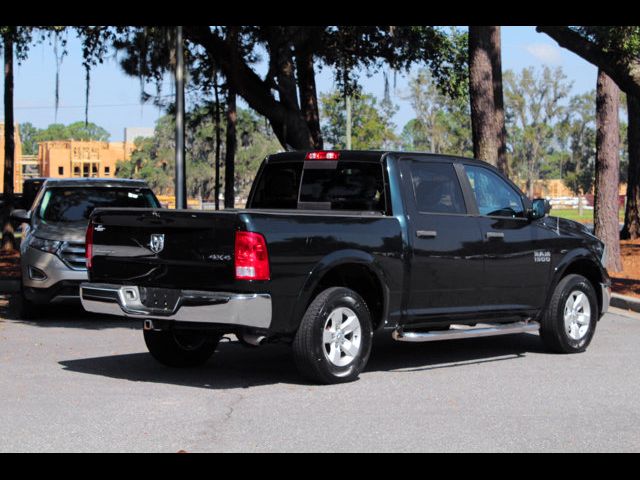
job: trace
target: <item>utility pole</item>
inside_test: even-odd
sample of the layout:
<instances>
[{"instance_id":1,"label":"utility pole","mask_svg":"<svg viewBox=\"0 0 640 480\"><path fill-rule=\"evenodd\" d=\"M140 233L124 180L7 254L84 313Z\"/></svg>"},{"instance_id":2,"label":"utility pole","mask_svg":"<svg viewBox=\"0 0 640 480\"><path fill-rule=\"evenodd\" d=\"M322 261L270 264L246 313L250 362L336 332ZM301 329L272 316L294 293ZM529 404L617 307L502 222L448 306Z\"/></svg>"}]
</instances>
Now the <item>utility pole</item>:
<instances>
[{"instance_id":1,"label":"utility pole","mask_svg":"<svg viewBox=\"0 0 640 480\"><path fill-rule=\"evenodd\" d=\"M349 94L346 97L346 149L351 150L352 140L351 127L352 129L351 106L351 98Z\"/></svg>"},{"instance_id":2,"label":"utility pole","mask_svg":"<svg viewBox=\"0 0 640 480\"><path fill-rule=\"evenodd\" d=\"M185 116L184 95L184 68L183 45L182 26L177 26L176 31L176 38L175 51L176 55L175 70L175 81L176 91L175 104L176 112L175 125L176 129L175 172L175 201L176 209L183 209L187 207L186 188L185 147L184 114Z\"/></svg>"}]
</instances>

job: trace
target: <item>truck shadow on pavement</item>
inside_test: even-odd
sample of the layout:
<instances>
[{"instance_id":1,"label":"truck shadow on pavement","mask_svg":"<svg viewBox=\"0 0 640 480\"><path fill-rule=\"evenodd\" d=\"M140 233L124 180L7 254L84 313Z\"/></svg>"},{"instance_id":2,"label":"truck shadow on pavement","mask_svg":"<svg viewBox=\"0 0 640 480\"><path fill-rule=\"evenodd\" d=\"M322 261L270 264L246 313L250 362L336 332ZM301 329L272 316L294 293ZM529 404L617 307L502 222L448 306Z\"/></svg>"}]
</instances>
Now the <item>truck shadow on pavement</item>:
<instances>
[{"instance_id":1,"label":"truck shadow on pavement","mask_svg":"<svg viewBox=\"0 0 640 480\"><path fill-rule=\"evenodd\" d=\"M296 370L290 348L285 345L268 345L258 348L245 348L235 341L222 341L212 359L202 367L190 369L176 369L160 365L146 352L62 361L58 363L67 371L108 377L137 382L148 382L209 389L234 389L276 384L311 385ZM386 335L376 337L368 366L360 377L360 381L366 381L368 375L375 372L395 372L399 373L447 368L461 368L465 366L491 362L516 361L525 357L527 353L544 353L539 337L533 333L497 337L446 341L424 344L410 344L396 342Z\"/></svg>"}]
</instances>

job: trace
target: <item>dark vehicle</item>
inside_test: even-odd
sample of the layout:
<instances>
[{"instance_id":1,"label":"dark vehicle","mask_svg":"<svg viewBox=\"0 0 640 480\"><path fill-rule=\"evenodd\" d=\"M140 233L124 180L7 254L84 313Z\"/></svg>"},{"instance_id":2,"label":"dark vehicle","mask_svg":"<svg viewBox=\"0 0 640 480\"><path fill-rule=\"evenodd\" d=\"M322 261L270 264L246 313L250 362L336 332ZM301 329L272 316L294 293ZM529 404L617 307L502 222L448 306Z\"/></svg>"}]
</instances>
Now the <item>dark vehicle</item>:
<instances>
[{"instance_id":1,"label":"dark vehicle","mask_svg":"<svg viewBox=\"0 0 640 480\"><path fill-rule=\"evenodd\" d=\"M29 203L31 210L14 210L11 214L12 219L24 225L21 246L21 316L25 318L36 316L40 306L79 300L79 284L87 279L85 248L85 235L90 215L95 207L141 207L158 208L160 204L144 181L132 180L80 178L76 179L48 179L39 187L37 196Z\"/></svg>"},{"instance_id":2,"label":"dark vehicle","mask_svg":"<svg viewBox=\"0 0 640 480\"><path fill-rule=\"evenodd\" d=\"M28 178L23 181L23 188L22 192L21 208L28 210L30 209L38 193L43 185L47 179L46 177L36 177L32 178Z\"/></svg>"},{"instance_id":3,"label":"dark vehicle","mask_svg":"<svg viewBox=\"0 0 640 480\"><path fill-rule=\"evenodd\" d=\"M395 340L413 342L539 331L546 346L554 352L583 352L591 341L597 323L609 305L610 280L603 266L604 244L578 223L547 216L548 206L541 198L532 202L509 180L484 162L461 158L415 153L342 151L338 152L289 152L269 156L260 167L245 209L210 212L186 210L131 209L124 211L105 209L94 210L86 237L90 282L81 286L81 299L86 310L143 319L144 338L151 354L164 365L189 366L204 363L212 355L222 334L235 333L245 345L282 340L292 344L296 364L304 375L323 384L354 380L367 364L374 331L390 331Z\"/></svg>"}]
</instances>

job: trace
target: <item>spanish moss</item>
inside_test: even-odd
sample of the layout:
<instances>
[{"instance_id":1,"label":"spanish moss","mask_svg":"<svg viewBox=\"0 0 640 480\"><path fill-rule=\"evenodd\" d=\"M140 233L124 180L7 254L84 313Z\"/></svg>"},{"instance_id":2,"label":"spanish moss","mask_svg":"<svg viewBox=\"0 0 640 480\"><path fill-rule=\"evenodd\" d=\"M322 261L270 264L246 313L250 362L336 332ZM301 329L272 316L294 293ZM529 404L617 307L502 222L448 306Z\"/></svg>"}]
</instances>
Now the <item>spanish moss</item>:
<instances>
[{"instance_id":1,"label":"spanish moss","mask_svg":"<svg viewBox=\"0 0 640 480\"><path fill-rule=\"evenodd\" d=\"M148 28L144 26L142 37L142 43L138 59L139 61L138 73L140 90L140 111L141 119L143 116L143 110L144 104L146 100L145 89L145 66L147 61L148 41Z\"/></svg>"},{"instance_id":2,"label":"spanish moss","mask_svg":"<svg viewBox=\"0 0 640 480\"><path fill-rule=\"evenodd\" d=\"M54 119L54 123L57 123L57 117L59 108L60 88L60 72L63 54L59 55L58 48L58 39L59 33L55 31L54 35L53 44L54 54L56 61L55 86L55 102Z\"/></svg>"},{"instance_id":3,"label":"spanish moss","mask_svg":"<svg viewBox=\"0 0 640 480\"><path fill-rule=\"evenodd\" d=\"M86 84L85 99L85 126L88 127L88 114L89 106L90 84L90 72L91 68L89 64L85 62L85 73L86 71L85 80Z\"/></svg>"}]
</instances>

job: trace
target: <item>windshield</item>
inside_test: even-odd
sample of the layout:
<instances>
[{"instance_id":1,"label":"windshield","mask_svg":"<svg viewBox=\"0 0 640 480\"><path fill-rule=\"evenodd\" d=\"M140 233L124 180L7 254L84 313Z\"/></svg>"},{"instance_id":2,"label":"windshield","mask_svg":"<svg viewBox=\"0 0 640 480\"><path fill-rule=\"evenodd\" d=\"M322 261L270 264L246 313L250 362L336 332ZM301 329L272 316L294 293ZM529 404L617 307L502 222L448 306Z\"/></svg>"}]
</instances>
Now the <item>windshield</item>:
<instances>
[{"instance_id":1,"label":"windshield","mask_svg":"<svg viewBox=\"0 0 640 480\"><path fill-rule=\"evenodd\" d=\"M96 208L108 207L125 208L156 208L160 207L151 190L142 188L84 187L56 187L45 190L37 215L45 222L74 222L87 221L92 211Z\"/></svg>"}]
</instances>

